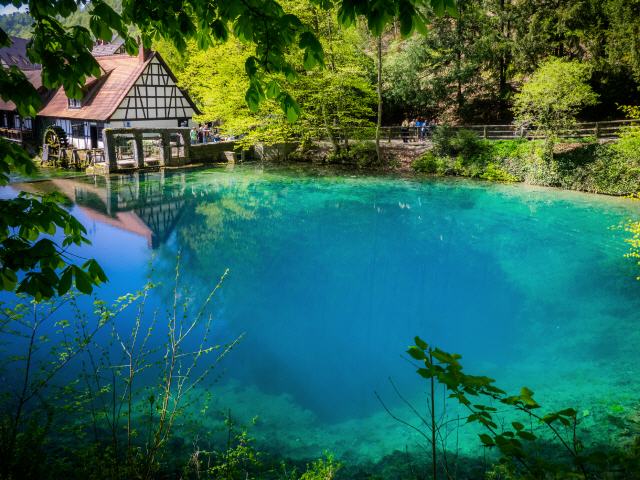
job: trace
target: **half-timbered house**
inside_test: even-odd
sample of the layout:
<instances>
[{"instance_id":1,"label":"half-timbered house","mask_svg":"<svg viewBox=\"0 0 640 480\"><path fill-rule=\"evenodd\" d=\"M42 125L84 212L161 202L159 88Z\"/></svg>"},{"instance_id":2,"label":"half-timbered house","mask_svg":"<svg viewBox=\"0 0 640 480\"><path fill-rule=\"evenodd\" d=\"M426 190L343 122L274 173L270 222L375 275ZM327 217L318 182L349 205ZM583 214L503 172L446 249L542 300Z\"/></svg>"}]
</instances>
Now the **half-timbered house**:
<instances>
[{"instance_id":1,"label":"half-timbered house","mask_svg":"<svg viewBox=\"0 0 640 480\"><path fill-rule=\"evenodd\" d=\"M101 135L102 129L109 127L139 127L143 128L193 126L192 116L199 112L187 93L178 87L176 78L160 55L156 52L141 49L137 57L120 52L121 48L116 43L113 53L103 45L98 45L94 50L94 55L101 69L101 75L96 78L89 78L84 88L84 97L78 100L67 98L63 87L59 88L38 115L45 124L56 124L65 130L69 142L78 148L99 148L103 147Z\"/></svg>"},{"instance_id":2,"label":"half-timbered house","mask_svg":"<svg viewBox=\"0 0 640 480\"><path fill-rule=\"evenodd\" d=\"M108 43L101 42L94 47L93 54L100 67L100 76L88 78L83 89L84 95L81 99L68 99L63 87L53 91L45 91L42 87L40 66L29 63L26 54L26 40L14 38L11 47L0 49L0 60L6 65L14 65L23 70L32 84L41 90L44 105L38 113L35 123L30 119L21 120L15 111L15 106L10 102L0 102L0 136L3 128L7 130L36 128L35 135L41 134L50 125L57 125L66 132L68 144L80 149L103 148L102 129L109 127L126 127L159 128L185 126L193 126L192 116L199 111L186 92L178 87L176 78L159 53L141 48L137 56L131 56L124 52L122 42L118 39Z\"/></svg>"}]
</instances>

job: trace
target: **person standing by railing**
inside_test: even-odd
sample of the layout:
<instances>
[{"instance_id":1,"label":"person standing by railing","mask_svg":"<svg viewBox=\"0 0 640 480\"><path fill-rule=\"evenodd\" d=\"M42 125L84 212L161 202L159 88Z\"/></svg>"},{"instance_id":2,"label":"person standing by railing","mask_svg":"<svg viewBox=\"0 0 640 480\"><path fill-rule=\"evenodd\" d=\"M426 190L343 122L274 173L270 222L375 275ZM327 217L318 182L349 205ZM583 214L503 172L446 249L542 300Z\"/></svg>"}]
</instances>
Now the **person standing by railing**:
<instances>
[{"instance_id":1,"label":"person standing by railing","mask_svg":"<svg viewBox=\"0 0 640 480\"><path fill-rule=\"evenodd\" d=\"M424 139L424 127L425 123L423 117L418 117L416 121L416 126L418 141L422 142Z\"/></svg>"},{"instance_id":2,"label":"person standing by railing","mask_svg":"<svg viewBox=\"0 0 640 480\"><path fill-rule=\"evenodd\" d=\"M410 121L409 126L410 131L411 135L411 138L416 138L416 142L417 141L416 128L416 119L414 118Z\"/></svg>"},{"instance_id":3,"label":"person standing by railing","mask_svg":"<svg viewBox=\"0 0 640 480\"><path fill-rule=\"evenodd\" d=\"M408 143L409 129L410 124L409 120L406 118L402 121L401 128L401 134L403 142L404 143Z\"/></svg>"}]
</instances>

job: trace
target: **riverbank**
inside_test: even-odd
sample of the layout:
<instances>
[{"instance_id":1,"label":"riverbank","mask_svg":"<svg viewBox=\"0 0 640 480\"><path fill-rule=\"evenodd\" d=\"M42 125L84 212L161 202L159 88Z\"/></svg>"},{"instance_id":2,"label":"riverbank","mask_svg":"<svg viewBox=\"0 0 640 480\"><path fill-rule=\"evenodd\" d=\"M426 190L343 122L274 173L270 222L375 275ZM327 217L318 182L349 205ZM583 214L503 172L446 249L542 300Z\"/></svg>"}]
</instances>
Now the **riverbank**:
<instances>
[{"instance_id":1,"label":"riverbank","mask_svg":"<svg viewBox=\"0 0 640 480\"><path fill-rule=\"evenodd\" d=\"M446 177L464 177L501 182L515 182L602 194L621 196L637 194L640 189L640 132L632 127L624 131L619 140L602 143L593 138L574 140L559 140L551 147L542 140L482 140L473 132L465 130L454 130L444 127L435 131L432 140L423 143L407 144L392 142L382 142L381 147L383 161L378 163L373 142L356 142L336 153L327 145L317 145L307 150L294 152L288 160L298 162L309 162L350 167L361 170Z\"/></svg>"}]
</instances>

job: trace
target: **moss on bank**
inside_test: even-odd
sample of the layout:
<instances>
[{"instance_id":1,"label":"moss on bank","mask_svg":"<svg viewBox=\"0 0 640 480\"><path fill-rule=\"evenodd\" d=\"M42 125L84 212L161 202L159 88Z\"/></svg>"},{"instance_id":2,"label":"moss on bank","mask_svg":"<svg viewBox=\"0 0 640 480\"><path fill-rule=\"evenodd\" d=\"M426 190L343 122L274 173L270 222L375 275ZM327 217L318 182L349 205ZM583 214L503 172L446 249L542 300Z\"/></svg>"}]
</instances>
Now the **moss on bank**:
<instances>
[{"instance_id":1,"label":"moss on bank","mask_svg":"<svg viewBox=\"0 0 640 480\"><path fill-rule=\"evenodd\" d=\"M523 182L531 184L615 195L628 195L640 190L640 128L631 128L624 132L618 142L600 143L593 138L555 144L552 157L545 153L544 141L512 140L489 141L480 139L472 132L461 130L455 132L445 127L434 133L433 148L412 162L412 166L415 172L441 176L460 176L506 182Z\"/></svg>"}]
</instances>

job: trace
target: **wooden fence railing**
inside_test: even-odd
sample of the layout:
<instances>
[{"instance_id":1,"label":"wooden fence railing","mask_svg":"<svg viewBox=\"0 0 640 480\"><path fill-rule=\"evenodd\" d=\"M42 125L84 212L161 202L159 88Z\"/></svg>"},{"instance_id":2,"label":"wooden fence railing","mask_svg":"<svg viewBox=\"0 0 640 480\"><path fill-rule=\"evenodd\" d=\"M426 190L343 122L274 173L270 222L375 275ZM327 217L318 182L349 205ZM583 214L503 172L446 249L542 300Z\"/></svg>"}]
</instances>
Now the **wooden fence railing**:
<instances>
[{"instance_id":1,"label":"wooden fence railing","mask_svg":"<svg viewBox=\"0 0 640 480\"><path fill-rule=\"evenodd\" d=\"M615 121L585 122L577 123L574 128L559 132L559 136L563 138L575 138L614 139L618 137L622 129L632 126L640 127L640 121L634 120L617 120ZM533 128L523 128L512 124L502 125L488 124L486 125L464 125L452 126L453 129L467 129L475 132L482 138L491 140L512 139L540 139L544 136ZM406 140L413 143L418 142L422 139L429 137L435 127L431 126L422 131L419 127L386 126L381 128L381 138L389 143L393 140ZM373 140L375 136L375 127L353 127L346 129L333 129L333 137L339 142L343 142L347 139L352 140ZM317 139L326 141L330 140L328 133L325 129L320 129L312 136Z\"/></svg>"},{"instance_id":2,"label":"wooden fence railing","mask_svg":"<svg viewBox=\"0 0 640 480\"><path fill-rule=\"evenodd\" d=\"M637 120L617 120L613 121L585 122L577 123L573 128L564 130L559 133L559 136L563 138L581 138L592 137L596 139L613 139L619 136L621 129L633 126L639 126L640 124ZM524 128L513 125L465 125L452 128L461 129L466 129L474 131L483 138L490 139L502 139L525 138L532 139L543 138L543 135L533 128Z\"/></svg>"}]
</instances>

